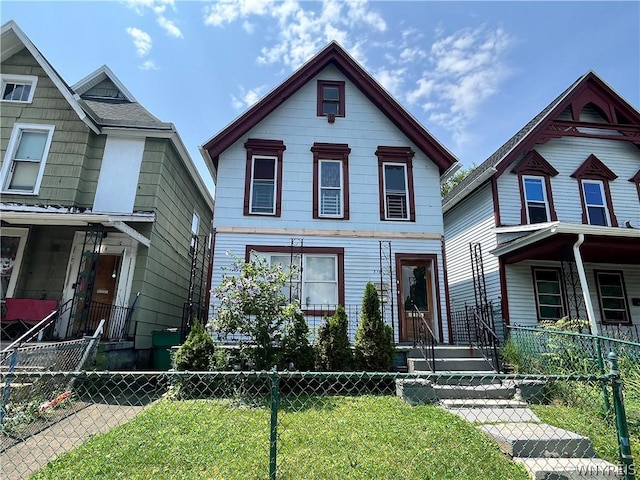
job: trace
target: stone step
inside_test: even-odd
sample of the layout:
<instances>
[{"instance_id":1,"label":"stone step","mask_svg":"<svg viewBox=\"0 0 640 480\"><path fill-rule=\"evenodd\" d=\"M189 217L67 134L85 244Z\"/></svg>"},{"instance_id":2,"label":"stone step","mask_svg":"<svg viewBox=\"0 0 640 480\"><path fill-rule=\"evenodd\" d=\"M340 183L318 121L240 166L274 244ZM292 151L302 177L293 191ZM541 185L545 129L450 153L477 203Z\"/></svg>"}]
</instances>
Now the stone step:
<instances>
[{"instance_id":1,"label":"stone step","mask_svg":"<svg viewBox=\"0 0 640 480\"><path fill-rule=\"evenodd\" d=\"M491 371L493 366L483 358L435 358L435 369L437 373L445 371L465 372L470 371ZM408 372L425 371L431 371L431 362L423 358L408 358L407 360Z\"/></svg>"},{"instance_id":2,"label":"stone step","mask_svg":"<svg viewBox=\"0 0 640 480\"><path fill-rule=\"evenodd\" d=\"M445 371L443 372L438 372L438 377L433 379L433 383L440 385L468 386L487 385L499 385L502 383L500 379L495 378L495 372L491 371L456 372Z\"/></svg>"},{"instance_id":3,"label":"stone step","mask_svg":"<svg viewBox=\"0 0 640 480\"><path fill-rule=\"evenodd\" d=\"M515 457L514 461L522 464L526 469L534 480L606 480L621 479L619 466L598 458L521 458Z\"/></svg>"},{"instance_id":4,"label":"stone step","mask_svg":"<svg viewBox=\"0 0 640 480\"><path fill-rule=\"evenodd\" d=\"M539 423L540 419L535 415L531 409L527 408L495 407L488 407L486 408L447 408L447 411L460 417L471 423L476 423L485 424L490 423L531 422Z\"/></svg>"},{"instance_id":5,"label":"stone step","mask_svg":"<svg viewBox=\"0 0 640 480\"><path fill-rule=\"evenodd\" d=\"M471 399L467 398L465 399L444 399L440 401L440 405L447 409L462 408L496 408L511 409L528 408L528 404L519 400L499 399Z\"/></svg>"},{"instance_id":6,"label":"stone step","mask_svg":"<svg viewBox=\"0 0 640 480\"><path fill-rule=\"evenodd\" d=\"M503 424L485 425L479 427L495 440L503 452L513 457L536 458L540 457L567 458L592 458L596 456L589 438L575 433L546 424L524 423L501 423Z\"/></svg>"},{"instance_id":7,"label":"stone step","mask_svg":"<svg viewBox=\"0 0 640 480\"><path fill-rule=\"evenodd\" d=\"M490 384L486 385L444 385L438 384L433 386L438 399L455 399L459 400L464 399L495 399L510 400L514 397L516 390L514 386L507 386Z\"/></svg>"}]
</instances>

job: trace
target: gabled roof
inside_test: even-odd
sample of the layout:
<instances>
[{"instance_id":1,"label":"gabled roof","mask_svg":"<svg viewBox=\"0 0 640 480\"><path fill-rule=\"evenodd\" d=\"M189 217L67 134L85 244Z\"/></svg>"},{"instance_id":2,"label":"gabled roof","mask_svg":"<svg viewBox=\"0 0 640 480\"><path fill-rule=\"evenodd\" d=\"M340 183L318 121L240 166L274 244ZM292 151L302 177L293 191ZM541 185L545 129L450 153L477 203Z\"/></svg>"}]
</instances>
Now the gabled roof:
<instances>
[{"instance_id":1,"label":"gabled roof","mask_svg":"<svg viewBox=\"0 0 640 480\"><path fill-rule=\"evenodd\" d=\"M26 48L38 63L61 93L78 116L90 129L99 134L100 132L98 127L80 106L71 89L15 22L11 20L2 25L1 29L0 38L1 51L0 56L0 63L4 63L9 58L24 48Z\"/></svg>"},{"instance_id":2,"label":"gabled roof","mask_svg":"<svg viewBox=\"0 0 640 480\"><path fill-rule=\"evenodd\" d=\"M569 107L574 120L578 121L581 108L587 103L595 103L611 120L616 116L624 119L625 123L635 126L640 126L640 112L627 102L594 72L590 70L579 78L548 105L537 115L462 181L451 190L443 200L443 211L447 211L475 189L494 175L500 175L519 155L528 151L541 140L547 127L562 113Z\"/></svg>"},{"instance_id":3,"label":"gabled roof","mask_svg":"<svg viewBox=\"0 0 640 480\"><path fill-rule=\"evenodd\" d=\"M337 42L333 41L315 56L297 70L282 83L235 120L205 143L202 148L209 157L204 159L212 162L216 170L219 155L282 104L315 76L329 65L333 65L339 70L418 147L422 151L431 158L438 167L441 175L457 162L457 158L441 144L346 52Z\"/></svg>"},{"instance_id":4,"label":"gabled roof","mask_svg":"<svg viewBox=\"0 0 640 480\"><path fill-rule=\"evenodd\" d=\"M82 97L83 97L94 87L108 80L121 93L123 98L130 102L138 102L135 98L118 78L114 74L107 65L103 65L72 86L73 91Z\"/></svg>"}]
</instances>

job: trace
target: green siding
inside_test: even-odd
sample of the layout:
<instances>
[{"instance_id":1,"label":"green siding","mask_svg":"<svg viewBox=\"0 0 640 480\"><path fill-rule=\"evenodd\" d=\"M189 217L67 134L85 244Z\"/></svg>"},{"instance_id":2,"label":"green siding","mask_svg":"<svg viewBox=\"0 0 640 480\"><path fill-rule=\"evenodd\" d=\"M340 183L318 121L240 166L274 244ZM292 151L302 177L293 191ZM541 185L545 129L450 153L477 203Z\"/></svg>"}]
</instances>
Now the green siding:
<instances>
[{"instance_id":1,"label":"green siding","mask_svg":"<svg viewBox=\"0 0 640 480\"><path fill-rule=\"evenodd\" d=\"M77 205L77 198L81 177L80 172L84 167L89 139L93 134L72 108L61 93L27 50L23 49L5 61L2 66L3 74L34 75L39 78L31 104L2 104L2 127L0 131L0 156L4 159L14 123L24 123L50 125L55 127L50 150L47 159L40 190L38 196L20 195L3 195L3 201L30 204Z\"/></svg>"}]
</instances>

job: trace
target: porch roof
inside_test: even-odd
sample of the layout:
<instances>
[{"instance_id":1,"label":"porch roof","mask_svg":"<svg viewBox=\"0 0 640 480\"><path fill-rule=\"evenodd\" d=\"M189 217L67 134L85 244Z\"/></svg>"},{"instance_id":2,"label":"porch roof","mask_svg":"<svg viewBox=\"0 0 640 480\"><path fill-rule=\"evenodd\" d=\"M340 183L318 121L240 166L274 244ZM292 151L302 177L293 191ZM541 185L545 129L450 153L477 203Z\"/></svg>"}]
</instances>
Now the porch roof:
<instances>
[{"instance_id":1,"label":"porch roof","mask_svg":"<svg viewBox=\"0 0 640 480\"><path fill-rule=\"evenodd\" d=\"M43 207L26 207L22 209L4 204L0 206L1 217L3 224L20 225L51 225L84 227L90 224L101 224L105 226L112 227L127 235L138 242L148 247L151 243L149 239L133 228L127 223L149 223L155 221L155 212L143 212L124 215L115 215L92 213L84 213L72 212L66 209L60 209L56 211Z\"/></svg>"},{"instance_id":2,"label":"porch roof","mask_svg":"<svg viewBox=\"0 0 640 480\"><path fill-rule=\"evenodd\" d=\"M549 260L560 261L563 257L563 248L572 247L580 234L584 234L585 240L580 249L584 261L591 263L604 263L640 265L640 229L615 227L606 227L558 222L543 223L540 229L531 232L529 225L521 230L525 235L501 245L490 252L508 264L515 263L526 260ZM495 228L495 233L513 233L518 231L515 227Z\"/></svg>"}]
</instances>

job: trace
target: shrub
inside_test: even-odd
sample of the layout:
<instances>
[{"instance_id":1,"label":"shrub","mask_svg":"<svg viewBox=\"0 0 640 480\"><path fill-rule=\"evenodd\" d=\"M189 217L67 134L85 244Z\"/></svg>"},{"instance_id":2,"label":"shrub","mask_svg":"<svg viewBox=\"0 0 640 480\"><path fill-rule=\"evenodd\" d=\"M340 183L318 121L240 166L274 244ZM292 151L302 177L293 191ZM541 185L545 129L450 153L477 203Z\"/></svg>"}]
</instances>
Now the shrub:
<instances>
[{"instance_id":1,"label":"shrub","mask_svg":"<svg viewBox=\"0 0 640 480\"><path fill-rule=\"evenodd\" d=\"M304 314L300 309L299 303L297 301L288 305L283 311L283 316L289 320L284 329L283 338L281 344L281 359L279 363L283 368L290 368L291 364L296 369L302 371L308 371L313 369L314 361L314 351L308 340L309 330Z\"/></svg>"},{"instance_id":2,"label":"shrub","mask_svg":"<svg viewBox=\"0 0 640 480\"><path fill-rule=\"evenodd\" d=\"M186 340L177 350L174 357L174 369L182 371L186 370L193 371L205 371L212 370L217 354L215 345L210 335L205 329L202 323L195 322Z\"/></svg>"},{"instance_id":3,"label":"shrub","mask_svg":"<svg viewBox=\"0 0 640 480\"><path fill-rule=\"evenodd\" d=\"M366 371L390 371L393 366L395 349L391 327L384 324L381 314L379 297L375 287L372 283L368 282L365 289L362 306L361 321L356 332L355 345L355 357L357 368Z\"/></svg>"},{"instance_id":4,"label":"shrub","mask_svg":"<svg viewBox=\"0 0 640 480\"><path fill-rule=\"evenodd\" d=\"M316 369L323 371L349 371L353 366L353 356L348 337L348 321L344 306L338 306L333 316L325 318L319 329L316 345Z\"/></svg>"}]
</instances>

